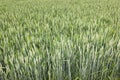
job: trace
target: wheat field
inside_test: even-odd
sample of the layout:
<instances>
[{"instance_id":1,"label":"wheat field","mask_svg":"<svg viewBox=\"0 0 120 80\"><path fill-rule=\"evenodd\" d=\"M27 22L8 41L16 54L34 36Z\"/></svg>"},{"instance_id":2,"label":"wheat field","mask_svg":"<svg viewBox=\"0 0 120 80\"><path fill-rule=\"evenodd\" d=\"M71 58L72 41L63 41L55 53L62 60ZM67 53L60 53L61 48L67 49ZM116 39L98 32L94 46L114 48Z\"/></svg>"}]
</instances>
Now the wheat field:
<instances>
[{"instance_id":1,"label":"wheat field","mask_svg":"<svg viewBox=\"0 0 120 80\"><path fill-rule=\"evenodd\" d=\"M120 0L0 0L0 80L120 80Z\"/></svg>"}]
</instances>

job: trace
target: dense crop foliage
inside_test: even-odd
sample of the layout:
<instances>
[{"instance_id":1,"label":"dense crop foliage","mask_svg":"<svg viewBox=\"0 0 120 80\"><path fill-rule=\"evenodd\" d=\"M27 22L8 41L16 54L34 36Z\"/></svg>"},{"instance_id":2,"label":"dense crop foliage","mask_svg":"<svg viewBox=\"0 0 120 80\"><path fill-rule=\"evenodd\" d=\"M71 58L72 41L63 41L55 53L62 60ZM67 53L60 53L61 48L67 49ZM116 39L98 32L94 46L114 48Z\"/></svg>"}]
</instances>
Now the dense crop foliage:
<instances>
[{"instance_id":1,"label":"dense crop foliage","mask_svg":"<svg viewBox=\"0 0 120 80\"><path fill-rule=\"evenodd\" d=\"M120 0L0 0L0 80L115 80L120 79Z\"/></svg>"}]
</instances>

